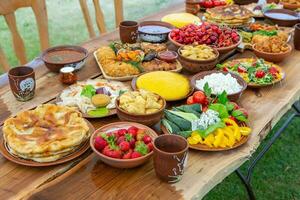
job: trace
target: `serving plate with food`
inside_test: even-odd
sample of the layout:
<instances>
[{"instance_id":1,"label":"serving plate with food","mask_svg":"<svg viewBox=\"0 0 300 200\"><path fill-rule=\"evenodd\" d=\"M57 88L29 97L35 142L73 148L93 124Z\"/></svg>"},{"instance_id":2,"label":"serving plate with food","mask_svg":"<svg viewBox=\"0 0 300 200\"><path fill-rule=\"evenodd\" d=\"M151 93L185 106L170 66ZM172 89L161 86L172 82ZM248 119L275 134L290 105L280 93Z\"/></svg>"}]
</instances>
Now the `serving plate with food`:
<instances>
[{"instance_id":1,"label":"serving plate with food","mask_svg":"<svg viewBox=\"0 0 300 200\"><path fill-rule=\"evenodd\" d=\"M167 47L165 43L148 43L144 42L131 44L124 44L117 42L112 42L109 46L105 46L101 47L96 51L94 52L94 56L102 73L105 78L110 80L127 81L144 72L153 71L169 71L180 72L182 69L181 63L177 61L177 53L175 52L168 51ZM162 59L158 54L162 55L163 53L166 59Z\"/></svg>"},{"instance_id":2,"label":"serving plate with food","mask_svg":"<svg viewBox=\"0 0 300 200\"><path fill-rule=\"evenodd\" d=\"M88 118L100 118L110 116L116 114L116 109L115 102L118 96L123 93L127 91L131 90L130 86L118 81L112 81L99 78L94 79L90 79L85 81L78 82L75 84L70 86L62 91L57 98L56 104L65 106L74 107L78 109L82 113L83 117Z\"/></svg>"},{"instance_id":3,"label":"serving plate with food","mask_svg":"<svg viewBox=\"0 0 300 200\"><path fill-rule=\"evenodd\" d=\"M208 22L226 26L233 28L244 27L242 26L247 26L254 22L255 20L253 17L253 13L247 9L241 6L233 4L233 5L217 7L208 9L206 11L204 14L203 21L207 21Z\"/></svg>"},{"instance_id":4,"label":"serving plate with food","mask_svg":"<svg viewBox=\"0 0 300 200\"><path fill-rule=\"evenodd\" d=\"M193 149L205 151L222 151L236 148L247 142L251 129L247 124L248 118L248 114L246 110L235 103L230 101L229 100L225 91L215 97L210 96L212 91L208 84L206 84L205 91L198 91L188 98L186 105L174 107L170 110L165 110L165 116L162 120L161 127L162 131L166 134L177 134L186 138L189 144L189 147Z\"/></svg>"},{"instance_id":5,"label":"serving plate with food","mask_svg":"<svg viewBox=\"0 0 300 200\"><path fill-rule=\"evenodd\" d=\"M253 58L239 58L241 59L236 59L228 61L222 64L218 64L217 67L219 69L227 72L228 71L235 73L241 76L246 82L249 88L250 87L262 87L272 85L277 83L281 81L286 77L285 73L282 69L282 68L275 64L264 60L263 59Z\"/></svg>"},{"instance_id":6,"label":"serving plate with food","mask_svg":"<svg viewBox=\"0 0 300 200\"><path fill-rule=\"evenodd\" d=\"M271 21L271 22L280 26L289 27L291 27L298 23L299 23L299 16L298 12L286 9L273 9L265 12L264 13L264 17Z\"/></svg>"},{"instance_id":7,"label":"serving plate with food","mask_svg":"<svg viewBox=\"0 0 300 200\"><path fill-rule=\"evenodd\" d=\"M280 0L280 2L283 6L285 9L296 10L300 8L300 2L297 0Z\"/></svg>"},{"instance_id":8,"label":"serving plate with food","mask_svg":"<svg viewBox=\"0 0 300 200\"><path fill-rule=\"evenodd\" d=\"M167 101L176 101L184 99L192 93L194 89L191 85L189 79L185 76L181 74L175 72L157 71L155 72L150 72L142 74L139 76L134 78L131 83L133 90L147 90L159 95Z\"/></svg>"},{"instance_id":9,"label":"serving plate with food","mask_svg":"<svg viewBox=\"0 0 300 200\"><path fill-rule=\"evenodd\" d=\"M18 164L29 166L50 166L64 163L76 158L84 153L89 147L88 141L90 136L94 131L94 127L86 120L82 117L80 112L73 108L51 104L43 104L32 110L24 111L19 113L14 117L9 118L4 122L0 142L0 151L3 156L9 160Z\"/></svg>"},{"instance_id":10,"label":"serving plate with food","mask_svg":"<svg viewBox=\"0 0 300 200\"><path fill-rule=\"evenodd\" d=\"M151 157L153 153L153 141L157 136L156 132L150 128L144 125L138 123L128 122L118 122L114 123L108 124L100 128L94 132L90 139L90 145L92 149L97 155L99 159L108 165L118 168L131 168L136 167L143 164L148 161Z\"/></svg>"},{"instance_id":11,"label":"serving plate with food","mask_svg":"<svg viewBox=\"0 0 300 200\"><path fill-rule=\"evenodd\" d=\"M116 101L117 113L118 117L123 121L127 121L140 123L145 125L150 126L154 125L159 122L163 115L163 111L166 106L166 101L160 96L152 92L142 89L137 91L129 91L124 93L119 97L118 97Z\"/></svg>"},{"instance_id":12,"label":"serving plate with food","mask_svg":"<svg viewBox=\"0 0 300 200\"><path fill-rule=\"evenodd\" d=\"M268 10L275 9L279 9L283 8L283 5L274 3L260 4L259 5L256 3L250 3L252 4L243 5L242 7L246 8L247 9L252 12L255 18L264 18L264 17L263 13Z\"/></svg>"},{"instance_id":13,"label":"serving plate with food","mask_svg":"<svg viewBox=\"0 0 300 200\"><path fill-rule=\"evenodd\" d=\"M207 83L210 87L212 92L211 95L214 96L220 95L224 90L227 94L228 99L232 101L238 101L239 99L242 95L243 91L247 88L247 84L244 80L243 78L238 75L233 73L215 70L211 70L213 71L209 71L201 72L193 76L191 80L191 83L195 89L196 90L204 91L205 90L205 86Z\"/></svg>"},{"instance_id":14,"label":"serving plate with food","mask_svg":"<svg viewBox=\"0 0 300 200\"><path fill-rule=\"evenodd\" d=\"M194 45L205 44L213 47L217 49L220 54L224 54L233 50L237 48L238 45L242 42L242 38L237 31L227 27L221 27L217 25L208 23L209 22L204 22L199 25L191 24L181 28L172 30L169 35L169 40L178 48L185 45Z\"/></svg>"}]
</instances>

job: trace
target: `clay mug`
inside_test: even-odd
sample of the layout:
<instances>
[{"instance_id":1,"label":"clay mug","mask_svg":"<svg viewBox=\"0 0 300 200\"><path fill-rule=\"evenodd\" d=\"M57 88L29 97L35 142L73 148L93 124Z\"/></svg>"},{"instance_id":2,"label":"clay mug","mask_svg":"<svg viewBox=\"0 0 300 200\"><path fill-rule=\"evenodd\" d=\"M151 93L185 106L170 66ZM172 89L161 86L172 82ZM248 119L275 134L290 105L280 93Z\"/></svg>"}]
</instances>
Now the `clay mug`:
<instances>
[{"instance_id":1,"label":"clay mug","mask_svg":"<svg viewBox=\"0 0 300 200\"><path fill-rule=\"evenodd\" d=\"M33 98L34 96L35 89L36 85L35 78L35 74L34 70L30 67L24 66L18 66L20 67L16 67L9 70L8 75L11 91L18 101L23 101L21 102L27 101Z\"/></svg>"},{"instance_id":2,"label":"clay mug","mask_svg":"<svg viewBox=\"0 0 300 200\"><path fill-rule=\"evenodd\" d=\"M136 43L138 36L138 26L139 26L138 22L134 21L122 21L119 26L119 30L120 38L123 44L124 43Z\"/></svg>"},{"instance_id":3,"label":"clay mug","mask_svg":"<svg viewBox=\"0 0 300 200\"><path fill-rule=\"evenodd\" d=\"M295 49L300 50L300 23L299 23L295 25L294 36L294 43Z\"/></svg>"},{"instance_id":4,"label":"clay mug","mask_svg":"<svg viewBox=\"0 0 300 200\"><path fill-rule=\"evenodd\" d=\"M184 172L184 168L186 167L188 158L188 143L186 139L179 135L165 134L166 135L161 135L156 138L153 143L154 149L154 157L153 155L154 163L154 167L156 174L160 179L169 183L175 183L181 180Z\"/></svg>"}]
</instances>

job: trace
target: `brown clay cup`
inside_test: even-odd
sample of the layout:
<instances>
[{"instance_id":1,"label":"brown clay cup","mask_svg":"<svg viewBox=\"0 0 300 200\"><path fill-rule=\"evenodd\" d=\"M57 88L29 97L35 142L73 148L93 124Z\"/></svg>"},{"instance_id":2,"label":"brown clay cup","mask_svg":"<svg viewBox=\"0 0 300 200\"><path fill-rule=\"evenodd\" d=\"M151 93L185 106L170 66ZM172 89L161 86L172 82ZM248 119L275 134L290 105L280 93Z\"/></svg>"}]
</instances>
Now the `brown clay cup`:
<instances>
[{"instance_id":1,"label":"brown clay cup","mask_svg":"<svg viewBox=\"0 0 300 200\"><path fill-rule=\"evenodd\" d=\"M184 172L184 168L186 167L188 158L188 143L186 139L179 135L165 134L166 135L161 135L157 137L154 141L154 167L157 177L166 182L171 183L175 183L181 180Z\"/></svg>"},{"instance_id":2,"label":"brown clay cup","mask_svg":"<svg viewBox=\"0 0 300 200\"><path fill-rule=\"evenodd\" d=\"M34 96L35 89L36 85L35 78L35 74L34 70L30 67L24 66L18 66L20 67L16 67L9 70L8 75L11 91L18 101L23 101L21 102L27 101L33 98Z\"/></svg>"},{"instance_id":3,"label":"brown clay cup","mask_svg":"<svg viewBox=\"0 0 300 200\"><path fill-rule=\"evenodd\" d=\"M136 43L138 36L138 26L139 26L138 22L134 21L122 21L119 26L119 30L120 38L123 44L124 43Z\"/></svg>"},{"instance_id":4,"label":"brown clay cup","mask_svg":"<svg viewBox=\"0 0 300 200\"><path fill-rule=\"evenodd\" d=\"M295 25L294 38L294 46L296 50L300 50L300 23L299 23Z\"/></svg>"}]
</instances>

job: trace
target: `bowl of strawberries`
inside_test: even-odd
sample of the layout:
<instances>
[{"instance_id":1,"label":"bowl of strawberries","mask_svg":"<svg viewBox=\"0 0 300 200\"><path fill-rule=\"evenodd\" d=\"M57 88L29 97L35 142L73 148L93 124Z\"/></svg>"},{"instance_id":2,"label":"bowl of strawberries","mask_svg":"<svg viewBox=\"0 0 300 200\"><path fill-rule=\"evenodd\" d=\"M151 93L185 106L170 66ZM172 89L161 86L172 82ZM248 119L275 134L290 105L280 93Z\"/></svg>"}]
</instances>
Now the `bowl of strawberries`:
<instances>
[{"instance_id":1,"label":"bowl of strawberries","mask_svg":"<svg viewBox=\"0 0 300 200\"><path fill-rule=\"evenodd\" d=\"M133 168L143 164L150 159L153 153L153 140L158 136L155 131L148 127L144 125L138 123L128 122L117 122L103 126L94 132L90 138L90 145L93 151L99 156L100 160L109 165L113 167L120 168Z\"/></svg>"},{"instance_id":2,"label":"bowl of strawberries","mask_svg":"<svg viewBox=\"0 0 300 200\"><path fill-rule=\"evenodd\" d=\"M242 38L236 30L226 27L221 27L217 25L206 22L202 22L200 25L190 24L181 28L177 29L173 29L169 34L169 39L172 44L178 48L179 48L185 45L194 45L205 44L213 47L217 49L220 54L225 54L237 48L240 43L242 42Z\"/></svg>"}]
</instances>

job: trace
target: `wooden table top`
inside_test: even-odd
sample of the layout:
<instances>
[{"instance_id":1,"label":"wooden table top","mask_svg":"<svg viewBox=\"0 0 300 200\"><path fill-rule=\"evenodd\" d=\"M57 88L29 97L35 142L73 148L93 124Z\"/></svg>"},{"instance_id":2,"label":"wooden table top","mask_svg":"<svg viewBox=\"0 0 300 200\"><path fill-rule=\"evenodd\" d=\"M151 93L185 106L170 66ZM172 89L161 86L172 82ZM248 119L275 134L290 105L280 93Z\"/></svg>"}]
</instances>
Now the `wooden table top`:
<instances>
[{"instance_id":1,"label":"wooden table top","mask_svg":"<svg viewBox=\"0 0 300 200\"><path fill-rule=\"evenodd\" d=\"M250 125L254 129L248 142L240 148L224 152L205 152L190 150L187 168L181 181L172 185L160 181L155 175L152 165L152 160L139 168L123 170L112 168L102 163L94 153L88 152L79 158L65 164L52 167L44 167L38 168L21 166L13 163L0 156L0 199L65 199L172 199L182 199L201 198L226 177L246 161L256 149L261 141L281 117L299 97L300 93L298 66L300 62L300 52L294 50L291 56L280 64L287 74L286 80L277 85L257 90L246 89L240 102L249 111L250 119ZM9 89L7 84L0 88L0 124L8 117L22 110L33 108L43 103L49 102L61 92L65 86L59 83L57 75L48 71L40 60L36 59L30 65L36 67L37 81L36 95L33 100L23 103L16 101ZM93 51L110 40L118 39L118 30L89 41L81 45L89 50L90 55L84 68L78 72L79 79L82 80L100 75L100 71L92 55ZM145 19L158 20L166 14L183 11L185 5L181 3ZM96 129L105 124L118 121L116 115L108 118L91 120ZM246 57L253 56L252 52L245 52L234 57Z\"/></svg>"}]
</instances>

